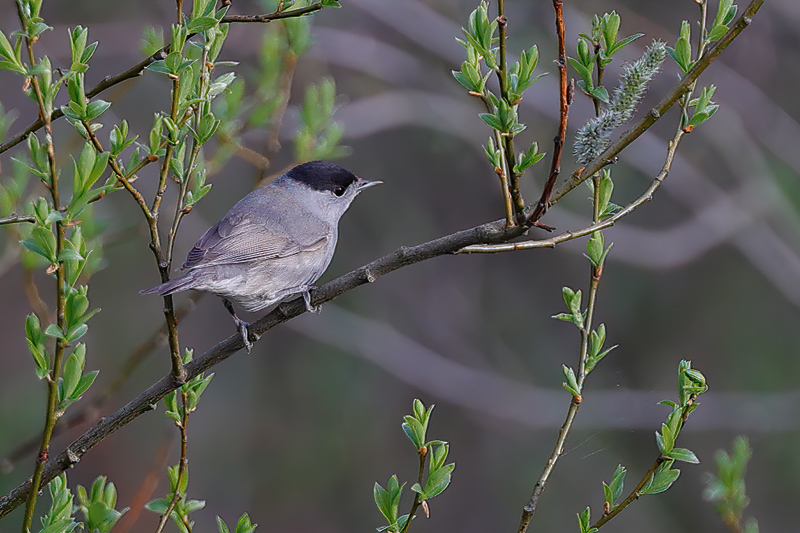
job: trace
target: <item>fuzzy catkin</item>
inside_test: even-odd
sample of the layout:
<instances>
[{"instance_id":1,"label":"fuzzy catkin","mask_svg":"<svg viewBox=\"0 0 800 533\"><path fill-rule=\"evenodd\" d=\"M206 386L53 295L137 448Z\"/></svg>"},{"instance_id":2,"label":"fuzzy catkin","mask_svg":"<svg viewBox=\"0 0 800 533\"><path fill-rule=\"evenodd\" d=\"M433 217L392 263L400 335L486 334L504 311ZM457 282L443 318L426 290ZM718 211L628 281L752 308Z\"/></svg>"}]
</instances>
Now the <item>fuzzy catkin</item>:
<instances>
[{"instance_id":1,"label":"fuzzy catkin","mask_svg":"<svg viewBox=\"0 0 800 533\"><path fill-rule=\"evenodd\" d=\"M573 152L579 164L586 165L602 153L609 144L612 131L632 118L638 104L644 96L648 83L658 72L662 63L666 57L666 50L665 43L661 41L654 41L647 49L641 58L631 64L625 65L621 74L619 83L607 108L596 117L588 121L576 134Z\"/></svg>"}]
</instances>

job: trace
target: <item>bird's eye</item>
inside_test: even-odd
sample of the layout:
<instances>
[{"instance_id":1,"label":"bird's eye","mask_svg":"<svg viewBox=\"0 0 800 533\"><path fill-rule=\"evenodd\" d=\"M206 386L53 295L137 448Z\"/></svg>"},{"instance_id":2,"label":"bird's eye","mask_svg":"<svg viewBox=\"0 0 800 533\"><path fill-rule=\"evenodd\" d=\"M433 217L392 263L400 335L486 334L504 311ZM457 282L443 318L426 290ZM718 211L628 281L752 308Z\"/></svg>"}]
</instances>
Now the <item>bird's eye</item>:
<instances>
[{"instance_id":1,"label":"bird's eye","mask_svg":"<svg viewBox=\"0 0 800 533\"><path fill-rule=\"evenodd\" d=\"M333 190L334 194L338 197L340 197L345 193L346 189L346 187L344 186L339 186Z\"/></svg>"}]
</instances>

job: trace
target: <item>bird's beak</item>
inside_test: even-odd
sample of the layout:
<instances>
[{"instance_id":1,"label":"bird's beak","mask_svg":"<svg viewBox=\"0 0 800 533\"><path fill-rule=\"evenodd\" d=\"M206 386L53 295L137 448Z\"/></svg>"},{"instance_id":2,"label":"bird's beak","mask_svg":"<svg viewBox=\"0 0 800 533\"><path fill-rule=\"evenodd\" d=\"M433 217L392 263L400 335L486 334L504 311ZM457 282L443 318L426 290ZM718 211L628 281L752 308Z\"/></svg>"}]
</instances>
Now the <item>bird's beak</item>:
<instances>
[{"instance_id":1,"label":"bird's beak","mask_svg":"<svg viewBox=\"0 0 800 533\"><path fill-rule=\"evenodd\" d=\"M376 185L382 184L383 182L378 180L372 181L363 179L358 177L358 181L356 185L356 192L360 192L363 190Z\"/></svg>"}]
</instances>

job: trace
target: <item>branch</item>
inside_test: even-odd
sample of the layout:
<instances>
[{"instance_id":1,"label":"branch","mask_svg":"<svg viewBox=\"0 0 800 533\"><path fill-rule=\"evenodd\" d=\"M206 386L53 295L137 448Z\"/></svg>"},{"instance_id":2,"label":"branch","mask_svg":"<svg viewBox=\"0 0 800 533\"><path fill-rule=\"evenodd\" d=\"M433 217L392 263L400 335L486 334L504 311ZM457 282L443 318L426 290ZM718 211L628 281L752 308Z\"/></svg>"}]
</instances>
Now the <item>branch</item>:
<instances>
[{"instance_id":1,"label":"branch","mask_svg":"<svg viewBox=\"0 0 800 533\"><path fill-rule=\"evenodd\" d=\"M565 47L565 30L563 18L563 0L552 0L556 16L556 26L559 54L557 63L560 76L560 116L558 132L554 140L554 147L550 173L544 187L539 201L529 220L535 224L545 213L554 187L561 170L561 158L567 130L567 122L571 97L568 87L567 74L567 59Z\"/></svg>"},{"instance_id":2,"label":"branch","mask_svg":"<svg viewBox=\"0 0 800 533\"><path fill-rule=\"evenodd\" d=\"M12 224L25 222L30 223L36 223L36 218L32 216L21 216L13 213L9 216L4 218L0 218L0 225Z\"/></svg>"},{"instance_id":3,"label":"branch","mask_svg":"<svg viewBox=\"0 0 800 533\"><path fill-rule=\"evenodd\" d=\"M269 14L253 15L226 15L221 19L221 23L267 23L271 21L283 19L303 16L320 10L324 7L321 1L305 7L284 11L273 12Z\"/></svg>"},{"instance_id":4,"label":"branch","mask_svg":"<svg viewBox=\"0 0 800 533\"><path fill-rule=\"evenodd\" d=\"M765 0L752 0L741 16L732 27L708 53L700 58L677 86L672 89L669 94L630 130L623 134L617 142L607 148L595 161L583 168L576 171L567 182L560 187L552 194L549 205L556 203L560 198L612 162L621 151L629 145L648 129L687 92L691 89L696 80L710 65L752 21L753 17L763 4Z\"/></svg>"},{"instance_id":5,"label":"branch","mask_svg":"<svg viewBox=\"0 0 800 533\"><path fill-rule=\"evenodd\" d=\"M443 255L452 254L469 245L499 243L518 237L526 230L520 227L506 228L505 220L498 220L452 234L413 247L402 247L393 253L376 260L330 282L312 292L311 304L315 306L329 301L361 285L374 282L377 278L400 268ZM108 436L148 411L153 410L164 396L179 387L170 372L113 414L103 418L60 453L46 464L43 472L42 485L47 483L62 472L78 463L88 451ZM226 359L244 347L241 336L235 333L219 343L185 366L187 381ZM301 297L289 302L285 302L250 326L251 336L257 338L274 327L306 312L306 305ZM18 486L0 499L0 519L24 502L30 489L30 479Z\"/></svg>"}]
</instances>

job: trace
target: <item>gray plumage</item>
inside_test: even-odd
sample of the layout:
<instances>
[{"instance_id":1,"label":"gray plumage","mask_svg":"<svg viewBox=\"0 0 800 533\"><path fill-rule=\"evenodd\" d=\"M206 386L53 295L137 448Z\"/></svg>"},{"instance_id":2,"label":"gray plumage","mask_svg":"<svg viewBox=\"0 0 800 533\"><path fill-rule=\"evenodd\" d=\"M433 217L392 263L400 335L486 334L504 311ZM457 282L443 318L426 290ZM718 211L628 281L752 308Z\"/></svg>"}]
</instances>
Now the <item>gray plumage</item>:
<instances>
[{"instance_id":1,"label":"gray plumage","mask_svg":"<svg viewBox=\"0 0 800 533\"><path fill-rule=\"evenodd\" d=\"M193 247L182 266L187 274L141 292L165 295L189 289L204 291L222 296L242 332L248 326L236 316L229 302L236 303L249 312L259 311L292 295L302 293L310 310L308 291L330 264L338 238L338 222L356 196L364 189L382 182L362 180L337 164L316 161L295 167L268 185L252 192L239 201L222 219L206 231ZM249 350L249 342L245 330L243 337Z\"/></svg>"}]
</instances>

